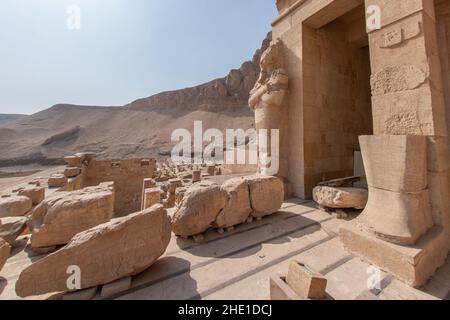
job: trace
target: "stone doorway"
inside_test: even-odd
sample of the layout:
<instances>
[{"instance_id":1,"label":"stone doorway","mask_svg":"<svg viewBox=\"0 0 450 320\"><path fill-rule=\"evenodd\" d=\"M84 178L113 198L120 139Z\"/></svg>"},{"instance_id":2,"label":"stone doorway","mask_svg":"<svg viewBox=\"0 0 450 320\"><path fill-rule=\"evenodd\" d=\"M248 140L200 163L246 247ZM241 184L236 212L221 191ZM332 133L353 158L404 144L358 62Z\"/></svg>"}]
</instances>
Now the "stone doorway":
<instances>
[{"instance_id":1,"label":"stone doorway","mask_svg":"<svg viewBox=\"0 0 450 320\"><path fill-rule=\"evenodd\" d=\"M304 22L302 35L303 39L303 95L304 141L305 197L311 197L312 190L319 182L327 180L346 177L354 175L355 158L360 150L358 138L362 135L373 135L373 128L370 77L371 73L369 43L366 30L365 7L362 0L360 5L356 7L350 7L344 14L324 25L317 27L317 22L326 14L324 9Z\"/></svg>"}]
</instances>

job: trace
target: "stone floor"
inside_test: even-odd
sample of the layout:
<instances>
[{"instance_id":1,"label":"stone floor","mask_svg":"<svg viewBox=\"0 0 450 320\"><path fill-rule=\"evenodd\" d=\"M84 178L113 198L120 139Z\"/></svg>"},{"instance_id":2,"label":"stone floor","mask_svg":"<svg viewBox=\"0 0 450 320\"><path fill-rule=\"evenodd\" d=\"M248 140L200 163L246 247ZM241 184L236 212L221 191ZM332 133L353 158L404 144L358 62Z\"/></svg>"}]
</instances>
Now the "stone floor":
<instances>
[{"instance_id":1,"label":"stone floor","mask_svg":"<svg viewBox=\"0 0 450 320\"><path fill-rule=\"evenodd\" d=\"M264 300L269 298L269 276L286 272L290 261L294 259L305 262L326 276L328 280L327 292L334 299L446 299L450 292L450 259L423 290L416 290L409 287L385 273L381 274L382 290L368 290L367 285L370 275L368 271L370 265L351 255L343 249L337 236L339 228L346 221L335 219L328 214L320 210L311 202L306 202L299 199L292 199L285 203L280 213L262 220L236 227L234 231L222 234L210 230L205 236L205 242L200 244L193 241L173 237L165 255L148 270L132 279L132 288L110 298L123 300L136 299L221 299L241 300L248 299ZM14 254L0 273L0 299L16 299L14 284L21 270L39 257L30 257L25 238L22 247L15 250ZM96 299L102 298L98 294Z\"/></svg>"}]
</instances>

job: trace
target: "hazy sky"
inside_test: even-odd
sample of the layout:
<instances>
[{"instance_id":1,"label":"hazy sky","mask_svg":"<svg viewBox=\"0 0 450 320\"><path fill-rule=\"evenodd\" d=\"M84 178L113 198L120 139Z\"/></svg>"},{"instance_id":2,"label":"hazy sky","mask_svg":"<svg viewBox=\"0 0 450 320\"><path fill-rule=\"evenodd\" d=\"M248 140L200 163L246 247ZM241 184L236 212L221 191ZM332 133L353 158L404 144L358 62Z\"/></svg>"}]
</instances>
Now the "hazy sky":
<instances>
[{"instance_id":1,"label":"hazy sky","mask_svg":"<svg viewBox=\"0 0 450 320\"><path fill-rule=\"evenodd\" d=\"M0 0L0 113L33 113L59 103L67 103L91 105L122 105L158 92L191 86L226 75L230 69L239 67L242 62L250 59L270 28L270 23L277 15L274 0ZM76 27L76 12L67 10L74 4L81 9L81 30L70 30L68 24Z\"/></svg>"}]
</instances>

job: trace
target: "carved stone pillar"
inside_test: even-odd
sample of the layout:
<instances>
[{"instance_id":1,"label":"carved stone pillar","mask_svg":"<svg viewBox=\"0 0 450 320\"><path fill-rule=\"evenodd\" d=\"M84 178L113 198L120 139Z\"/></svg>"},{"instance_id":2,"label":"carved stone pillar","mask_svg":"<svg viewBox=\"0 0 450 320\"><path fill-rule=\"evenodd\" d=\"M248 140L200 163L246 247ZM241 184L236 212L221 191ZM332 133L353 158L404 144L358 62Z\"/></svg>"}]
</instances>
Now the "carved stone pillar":
<instances>
[{"instance_id":1,"label":"carved stone pillar","mask_svg":"<svg viewBox=\"0 0 450 320\"><path fill-rule=\"evenodd\" d=\"M424 0L396 1L386 0L366 0L366 6L377 5L381 10L381 30L369 31L372 75L372 105L375 136L361 137L360 141L370 187L368 207L360 217L342 228L340 235L346 249L360 256L413 286L422 286L446 260L450 245L448 190L449 154L447 143L447 129L444 100L442 89L442 79L436 34L434 1Z\"/></svg>"}]
</instances>

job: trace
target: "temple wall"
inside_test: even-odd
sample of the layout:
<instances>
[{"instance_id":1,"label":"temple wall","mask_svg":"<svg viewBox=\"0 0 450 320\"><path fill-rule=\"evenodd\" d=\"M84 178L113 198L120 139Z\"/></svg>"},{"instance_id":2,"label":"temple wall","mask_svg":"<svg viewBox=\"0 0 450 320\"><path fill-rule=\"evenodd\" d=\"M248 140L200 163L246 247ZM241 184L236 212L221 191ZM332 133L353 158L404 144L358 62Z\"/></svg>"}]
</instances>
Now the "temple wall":
<instances>
[{"instance_id":1,"label":"temple wall","mask_svg":"<svg viewBox=\"0 0 450 320\"><path fill-rule=\"evenodd\" d=\"M437 32L439 47L439 52L440 56L443 79L443 85L446 109L447 123L448 131L450 134L450 2L445 0L435 0L436 11L436 16Z\"/></svg>"},{"instance_id":2,"label":"temple wall","mask_svg":"<svg viewBox=\"0 0 450 320\"><path fill-rule=\"evenodd\" d=\"M143 182L145 178L151 178L156 170L156 164L155 160L130 159L130 160L113 161L107 160L102 161L96 160L90 161L88 165L83 168L81 187L95 186L103 182L113 181L115 190L115 200L114 209L116 217L139 211L141 207Z\"/></svg>"}]
</instances>

